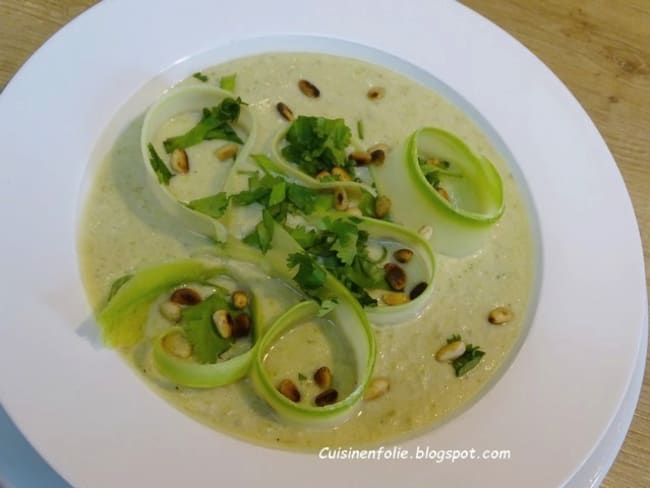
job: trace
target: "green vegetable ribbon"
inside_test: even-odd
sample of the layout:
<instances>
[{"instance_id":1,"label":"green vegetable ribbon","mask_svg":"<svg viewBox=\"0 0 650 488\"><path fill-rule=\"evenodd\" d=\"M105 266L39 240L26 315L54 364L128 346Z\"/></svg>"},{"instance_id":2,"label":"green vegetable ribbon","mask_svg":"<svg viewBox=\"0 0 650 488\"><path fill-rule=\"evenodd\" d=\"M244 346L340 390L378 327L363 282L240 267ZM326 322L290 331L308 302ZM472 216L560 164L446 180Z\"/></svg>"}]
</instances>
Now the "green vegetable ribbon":
<instances>
[{"instance_id":1,"label":"green vegetable ribbon","mask_svg":"<svg viewBox=\"0 0 650 488\"><path fill-rule=\"evenodd\" d=\"M251 380L256 392L283 418L292 423L321 428L327 428L339 424L352 416L360 404L373 372L376 359L376 347L374 335L366 316L358 303L338 281L328 275L325 282L326 293L336 297L337 305L324 314L325 318L343 324L342 330L353 351L357 368L355 386L352 392L342 399L330 405L319 407L303 402L293 402L281 394L273 383L264 366L264 358L276 340L289 330L302 322L319 316L321 308L315 301L307 301L299 303L288 310L272 324L261 339L255 351L251 371Z\"/></svg>"},{"instance_id":2,"label":"green vegetable ribbon","mask_svg":"<svg viewBox=\"0 0 650 488\"><path fill-rule=\"evenodd\" d=\"M502 180L490 160L476 155L457 136L438 128L425 127L414 132L403 145L394 150L383 166L371 168L379 193L390 195L392 200L391 216L394 221L417 231L428 225L432 230L430 241L435 251L446 255L463 256L475 251L480 245L491 225L500 218L504 210ZM438 161L445 164L434 174L424 174L422 162L427 160ZM438 189L443 188L449 199Z\"/></svg>"},{"instance_id":3,"label":"green vegetable ribbon","mask_svg":"<svg viewBox=\"0 0 650 488\"><path fill-rule=\"evenodd\" d=\"M245 105L239 100L234 100L231 93L222 89L205 84L194 84L173 89L162 97L150 108L145 117L141 134L141 150L151 186L161 205L174 220L187 230L207 236L220 242L225 240L228 231L220 219L226 211L228 202L223 196L214 195L187 202L179 201L169 189L169 182L174 176L159 155L179 147L185 147L200 143L204 140L219 139L241 142L240 138L229 125L229 121L236 120L238 125L248 134L229 170L228 175L222 183L222 188L227 189L231 188L241 166L248 158L253 144L257 136L257 128L255 120ZM180 113L202 112L202 120L186 134L166 140L163 145L156 147L151 143L161 126Z\"/></svg>"}]
</instances>

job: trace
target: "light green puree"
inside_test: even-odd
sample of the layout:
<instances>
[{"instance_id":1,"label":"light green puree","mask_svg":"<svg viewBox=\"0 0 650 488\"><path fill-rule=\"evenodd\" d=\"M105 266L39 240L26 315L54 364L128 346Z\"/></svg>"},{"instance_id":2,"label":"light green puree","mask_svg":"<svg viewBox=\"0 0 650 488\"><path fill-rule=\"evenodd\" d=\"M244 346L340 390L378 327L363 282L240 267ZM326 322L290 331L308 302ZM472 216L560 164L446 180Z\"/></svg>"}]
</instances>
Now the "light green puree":
<instances>
[{"instance_id":1,"label":"light green puree","mask_svg":"<svg viewBox=\"0 0 650 488\"><path fill-rule=\"evenodd\" d=\"M441 127L462 139L474 152L490 158L503 178L505 211L480 250L462 259L437 256L433 298L418 320L376 328L377 356L375 375L389 378L390 392L375 400L364 402L357 416L333 429L316 430L284 424L254 392L248 378L228 386L206 390L177 387L158 375L151 363L148 341L122 353L161 396L189 415L218 430L257 443L291 449L310 450L323 446L374 445L426 430L463 408L492 380L511 353L523 330L533 284L534 253L527 209L508 167L481 131L459 109L434 92L393 72L356 60L313 54L269 54L237 60L202 71L214 85L222 76L237 73L236 95L241 97L258 120L260 134L252 153L267 152L271 136L287 125L274 108L282 100L296 113L344 119L355 134L357 120L363 120L366 146L384 142L393 148L421 126ZM146 183L139 142L143 117L139 117L122 132L108 157L98 169L86 205L80 240L80 257L87 294L93 308L101 307L114 280L136 269L172 259L191 256L210 242L169 224ZM265 363L273 379L291 376L307 396L319 392L312 379L313 370L328 364L343 396L352 385L345 382L354 366L345 361L352 355L336 339L336 326L317 327L313 321L288 332L272 349ZM452 334L460 334L465 342L480 346L486 353L477 367L458 379L451 365L436 361L434 354ZM286 285L261 275L250 265L240 269L261 292L265 316L274 317L300 299ZM503 326L490 325L486 319L488 312L501 304L514 310L514 320ZM320 88L320 99L307 98L298 90L297 80L308 79ZM167 326L154 305L146 333L149 338ZM375 102L365 97L370 86L385 87L385 97ZM214 175L222 171L215 158ZM192 77L182 83L202 83Z\"/></svg>"}]
</instances>

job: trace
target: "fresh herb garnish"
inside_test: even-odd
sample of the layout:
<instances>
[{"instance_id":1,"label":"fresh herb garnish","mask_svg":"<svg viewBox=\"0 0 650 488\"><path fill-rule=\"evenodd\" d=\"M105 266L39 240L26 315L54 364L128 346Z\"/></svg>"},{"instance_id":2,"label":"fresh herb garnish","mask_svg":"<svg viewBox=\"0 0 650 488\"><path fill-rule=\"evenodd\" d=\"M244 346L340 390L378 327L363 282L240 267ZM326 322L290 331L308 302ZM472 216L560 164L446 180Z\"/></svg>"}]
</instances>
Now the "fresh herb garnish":
<instances>
[{"instance_id":1,"label":"fresh herb garnish","mask_svg":"<svg viewBox=\"0 0 650 488\"><path fill-rule=\"evenodd\" d=\"M321 301L319 311L318 309L317 316L319 317L323 317L332 311L338 304L338 298L332 298L330 299L326 299Z\"/></svg>"},{"instance_id":2,"label":"fresh herb garnish","mask_svg":"<svg viewBox=\"0 0 650 488\"><path fill-rule=\"evenodd\" d=\"M125 284L134 276L131 274L127 274L115 280L112 284L108 295L107 302L111 302L110 301L124 284Z\"/></svg>"},{"instance_id":3,"label":"fresh herb garnish","mask_svg":"<svg viewBox=\"0 0 650 488\"><path fill-rule=\"evenodd\" d=\"M191 201L186 205L192 209L207 215L213 218L218 219L224 215L228 207L229 199L225 192L221 192L214 195Z\"/></svg>"},{"instance_id":4,"label":"fresh herb garnish","mask_svg":"<svg viewBox=\"0 0 650 488\"><path fill-rule=\"evenodd\" d=\"M243 242L251 246L259 248L264 254L269 250L273 238L275 221L270 213L266 208L262 212L262 219L256 226L252 233L244 237Z\"/></svg>"},{"instance_id":5,"label":"fresh herb garnish","mask_svg":"<svg viewBox=\"0 0 650 488\"><path fill-rule=\"evenodd\" d=\"M288 256L287 260L287 264L290 269L298 266L298 270L296 274L293 278L297 283L307 294L312 295L312 293L322 287L325 282L326 277L326 273L322 266L311 256L305 252L293 253Z\"/></svg>"},{"instance_id":6,"label":"fresh herb garnish","mask_svg":"<svg viewBox=\"0 0 650 488\"><path fill-rule=\"evenodd\" d=\"M236 73L227 76L223 76L220 80L220 88L227 91L233 92L235 91L236 83Z\"/></svg>"},{"instance_id":7,"label":"fresh herb garnish","mask_svg":"<svg viewBox=\"0 0 650 488\"><path fill-rule=\"evenodd\" d=\"M363 120L358 120L357 123L357 128L358 138L361 140L365 139L364 138L364 125Z\"/></svg>"},{"instance_id":8,"label":"fresh herb garnish","mask_svg":"<svg viewBox=\"0 0 650 488\"><path fill-rule=\"evenodd\" d=\"M358 206L364 216L375 217L375 203L376 197L371 193L367 191L362 189L361 192L361 196L359 201Z\"/></svg>"},{"instance_id":9,"label":"fresh herb garnish","mask_svg":"<svg viewBox=\"0 0 650 488\"><path fill-rule=\"evenodd\" d=\"M471 344L467 344L464 354L459 357L452 362L452 365L455 371L456 377L461 377L472 369L477 366L481 359L485 354L485 352L481 350L479 346L474 346Z\"/></svg>"},{"instance_id":10,"label":"fresh herb garnish","mask_svg":"<svg viewBox=\"0 0 650 488\"><path fill-rule=\"evenodd\" d=\"M328 218L324 218L323 224L326 230L335 236L334 240L330 247L331 250L335 252L338 258L343 265L351 265L356 257L357 253L357 241L359 233L358 226L354 224L351 220L337 219L333 221Z\"/></svg>"},{"instance_id":11,"label":"fresh herb garnish","mask_svg":"<svg viewBox=\"0 0 650 488\"><path fill-rule=\"evenodd\" d=\"M386 288L385 274L382 267L372 261L368 255L368 233L358 228L358 220L353 218L331 219L326 217L320 224L320 228L307 230L303 226L287 230L316 262L338 279L355 297L363 306L375 306L378 302L367 293L366 289Z\"/></svg>"},{"instance_id":12,"label":"fresh herb garnish","mask_svg":"<svg viewBox=\"0 0 650 488\"><path fill-rule=\"evenodd\" d=\"M274 206L280 204L285 201L286 197L287 183L283 180L273 184L269 197L268 202L268 206Z\"/></svg>"},{"instance_id":13,"label":"fresh herb garnish","mask_svg":"<svg viewBox=\"0 0 650 488\"><path fill-rule=\"evenodd\" d=\"M328 119L323 117L299 116L291 125L285 136L287 144L282 150L282 155L289 161L297 165L306 173L313 176L324 170L328 171L335 167L354 168L353 163L348 160L345 151L350 143L351 131L345 124L344 119Z\"/></svg>"},{"instance_id":14,"label":"fresh herb garnish","mask_svg":"<svg viewBox=\"0 0 650 488\"><path fill-rule=\"evenodd\" d=\"M455 334L451 336L446 340L447 344L450 344L454 342L461 341L462 339L460 335L459 334Z\"/></svg>"},{"instance_id":15,"label":"fresh herb garnish","mask_svg":"<svg viewBox=\"0 0 650 488\"><path fill-rule=\"evenodd\" d=\"M299 372L298 375L298 380L302 382L307 380L307 378L304 374Z\"/></svg>"},{"instance_id":16,"label":"fresh herb garnish","mask_svg":"<svg viewBox=\"0 0 650 488\"><path fill-rule=\"evenodd\" d=\"M174 176L167 166L162 160L157 153L153 145L150 142L147 146L150 154L150 163L152 168L157 176L159 183L166 185L169 185L169 180Z\"/></svg>"},{"instance_id":17,"label":"fresh herb garnish","mask_svg":"<svg viewBox=\"0 0 650 488\"><path fill-rule=\"evenodd\" d=\"M437 190L440 186L440 176L451 176L460 177L463 175L458 172L448 171L451 165L450 161L433 159L429 160L418 156L418 161L421 171L429 183Z\"/></svg>"},{"instance_id":18,"label":"fresh herb garnish","mask_svg":"<svg viewBox=\"0 0 650 488\"><path fill-rule=\"evenodd\" d=\"M330 209L332 205L331 196L320 195L318 191L289 182L281 178L267 174L263 176L254 175L249 178L249 188L231 197L235 205L244 206L257 203L266 208L276 221L284 223L288 213L301 213L309 216L316 208Z\"/></svg>"},{"instance_id":19,"label":"fresh herb garnish","mask_svg":"<svg viewBox=\"0 0 650 488\"><path fill-rule=\"evenodd\" d=\"M234 130L230 124L236 122L240 113L240 107L243 103L240 98L235 99L228 97L223 100L218 106L210 108L203 108L202 117L198 124L182 135L166 139L163 144L168 154L179 148L186 148L200 143L205 140L211 140L218 139L243 144L243 142Z\"/></svg>"},{"instance_id":20,"label":"fresh herb garnish","mask_svg":"<svg viewBox=\"0 0 650 488\"><path fill-rule=\"evenodd\" d=\"M208 76L200 72L197 72L192 75L192 76L197 79L203 82L207 82L208 80Z\"/></svg>"},{"instance_id":21,"label":"fresh herb garnish","mask_svg":"<svg viewBox=\"0 0 650 488\"><path fill-rule=\"evenodd\" d=\"M222 338L216 331L213 325L212 318L213 313L218 310L228 310L229 306L227 300L220 293L214 293L197 305L185 307L182 311L182 321L185 334L192 347L192 353L197 362L202 363L215 363L220 355L231 347L233 341Z\"/></svg>"}]
</instances>

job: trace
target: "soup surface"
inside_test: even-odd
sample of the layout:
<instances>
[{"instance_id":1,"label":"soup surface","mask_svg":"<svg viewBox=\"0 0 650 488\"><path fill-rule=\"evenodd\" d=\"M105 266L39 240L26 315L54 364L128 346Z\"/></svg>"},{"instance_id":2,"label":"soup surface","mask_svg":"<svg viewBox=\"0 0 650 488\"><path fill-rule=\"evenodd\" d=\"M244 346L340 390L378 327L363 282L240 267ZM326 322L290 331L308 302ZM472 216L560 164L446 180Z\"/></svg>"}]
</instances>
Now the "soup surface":
<instances>
[{"instance_id":1,"label":"soup surface","mask_svg":"<svg viewBox=\"0 0 650 488\"><path fill-rule=\"evenodd\" d=\"M257 443L291 449L310 450L325 446L375 445L429 429L471 403L497 374L511 355L524 328L533 286L535 257L528 211L511 171L483 133L466 115L437 93L396 73L361 61L324 55L283 53L244 58L202 70L208 81L190 77L183 84L218 84L222 77L236 73L235 95L244 100L259 126L253 153L268 153L271 138L288 124L275 109L277 102L284 102L296 113L343 119L355 133L357 121L363 120L364 145L380 143L395 147L422 126L443 128L463 140L474 152L490 159L503 179L505 210L478 251L460 259L437 255L433 297L419 317L407 322L376 327L377 359L374 375L387 378L391 389L377 400L364 401L356 416L333 429L298 428L279 419L253 389L248 378L227 386L204 390L176 386L159 375L153 365L147 340L121 351L150 386L179 409L215 429ZM182 230L160 207L150 187L139 149L143 115L126 127L103 162L97 168L81 226L80 253L84 281L90 304L100 310L115 279L146 266L199 254L212 245L208 239ZM342 394L353 386L344 380L354 368L348 346L337 339L336 326L309 322L289 331L272 349L264 362L273 378L298 376L306 391L316 391L310 373L327 361L340 374ZM231 263L259 294L266 318L273 318L302 299L288 283L264 275L254 265ZM460 334L465 342L480 346L485 355L476 367L459 378L448 363L436 361L435 354L453 334ZM222 177L223 168L213 165L211 178L195 178L196 186L180 179L169 188L181 196L210 193L210 184ZM503 305L514 311L513 320L497 327L486 320L490 310ZM157 308L153 306L145 332L148 339L167 327ZM296 86L301 78L317 84L321 94L317 99L305 97ZM162 137L185 130L197 121L180 117L175 123L164 127ZM365 95L372 86L386 90L381 100L371 100ZM200 170L200 151L211 154L221 143L190 153Z\"/></svg>"}]
</instances>

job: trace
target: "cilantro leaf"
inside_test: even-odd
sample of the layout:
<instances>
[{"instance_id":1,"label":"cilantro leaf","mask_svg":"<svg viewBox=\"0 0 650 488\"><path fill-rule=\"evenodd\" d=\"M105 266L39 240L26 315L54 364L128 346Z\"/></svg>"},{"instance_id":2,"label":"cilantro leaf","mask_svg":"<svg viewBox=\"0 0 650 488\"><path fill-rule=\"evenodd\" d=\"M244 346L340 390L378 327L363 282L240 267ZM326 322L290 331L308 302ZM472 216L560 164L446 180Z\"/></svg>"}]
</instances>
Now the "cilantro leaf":
<instances>
[{"instance_id":1,"label":"cilantro leaf","mask_svg":"<svg viewBox=\"0 0 650 488\"><path fill-rule=\"evenodd\" d=\"M375 197L368 191L361 189L361 196L359 201L358 206L364 216L375 217Z\"/></svg>"},{"instance_id":2,"label":"cilantro leaf","mask_svg":"<svg viewBox=\"0 0 650 488\"><path fill-rule=\"evenodd\" d=\"M232 196L233 203L240 206L246 206L256 202L262 204L263 206L267 206L269 197L274 185L284 180L280 178L265 174L261 179L258 173L249 177L248 182L248 190L244 190L239 193Z\"/></svg>"},{"instance_id":3,"label":"cilantro leaf","mask_svg":"<svg viewBox=\"0 0 650 488\"><path fill-rule=\"evenodd\" d=\"M253 232L244 237L243 242L250 246L258 248L264 253L266 253L270 247L273 238L275 222L270 212L266 208L262 212L262 219L256 226Z\"/></svg>"},{"instance_id":4,"label":"cilantro leaf","mask_svg":"<svg viewBox=\"0 0 650 488\"><path fill-rule=\"evenodd\" d=\"M328 231L332 232L336 237L330 249L336 253L341 262L345 265L351 265L357 254L357 242L359 229L355 224L348 220L342 219L331 221L325 218L324 223Z\"/></svg>"},{"instance_id":5,"label":"cilantro leaf","mask_svg":"<svg viewBox=\"0 0 650 488\"><path fill-rule=\"evenodd\" d=\"M282 155L289 161L299 166L303 171L312 176L323 170L330 170L336 166L344 167L348 165L345 151L350 143L351 131L345 124L344 119L328 119L323 117L299 116L292 123L285 137L287 144L282 150Z\"/></svg>"},{"instance_id":6,"label":"cilantro leaf","mask_svg":"<svg viewBox=\"0 0 650 488\"><path fill-rule=\"evenodd\" d=\"M200 72L197 72L192 75L192 76L197 79L203 82L207 82L209 77Z\"/></svg>"},{"instance_id":7,"label":"cilantro leaf","mask_svg":"<svg viewBox=\"0 0 650 488\"><path fill-rule=\"evenodd\" d=\"M331 197L322 200L318 191L286 181L282 178L267 174L262 177L256 175L249 177L249 189L234 195L230 197L235 205L244 206L257 203L267 208L273 217L279 222L283 222L287 213L297 210L307 215L313 212L316 208L331 208Z\"/></svg>"},{"instance_id":8,"label":"cilantro leaf","mask_svg":"<svg viewBox=\"0 0 650 488\"><path fill-rule=\"evenodd\" d=\"M304 252L290 254L287 259L287 264L290 269L298 266L298 272L293 278L303 290L309 293L311 291L316 290L322 287L326 278L326 271L308 254Z\"/></svg>"},{"instance_id":9,"label":"cilantro leaf","mask_svg":"<svg viewBox=\"0 0 650 488\"><path fill-rule=\"evenodd\" d=\"M225 192L221 192L214 195L191 201L187 204L188 207L216 219L222 217L227 209L229 202L229 198Z\"/></svg>"},{"instance_id":10,"label":"cilantro leaf","mask_svg":"<svg viewBox=\"0 0 650 488\"><path fill-rule=\"evenodd\" d=\"M387 287L383 268L369 259L367 246L369 237L368 233L358 228L359 219L349 218L332 219L326 218L320 223L321 229L308 231L301 227L288 230L291 234L307 252L321 265L338 279L355 297L363 306L372 306L377 305L377 300L371 297L366 290Z\"/></svg>"},{"instance_id":11,"label":"cilantro leaf","mask_svg":"<svg viewBox=\"0 0 650 488\"><path fill-rule=\"evenodd\" d=\"M335 297L331 299L325 299L320 303L320 307L317 313L317 317L323 317L329 313L338 305L338 301Z\"/></svg>"},{"instance_id":12,"label":"cilantro leaf","mask_svg":"<svg viewBox=\"0 0 650 488\"><path fill-rule=\"evenodd\" d=\"M236 81L236 73L227 76L223 76L220 80L220 88L227 91L233 92L235 91Z\"/></svg>"},{"instance_id":13,"label":"cilantro leaf","mask_svg":"<svg viewBox=\"0 0 650 488\"><path fill-rule=\"evenodd\" d=\"M316 240L317 236L317 232L314 230L308 230L303 226L299 226L292 229L288 228L287 230L294 239L303 249L307 249L313 246Z\"/></svg>"},{"instance_id":14,"label":"cilantro leaf","mask_svg":"<svg viewBox=\"0 0 650 488\"><path fill-rule=\"evenodd\" d=\"M454 360L452 363L456 376L458 377L462 376L478 365L481 359L485 354L485 352L481 350L479 346L473 346L472 344L468 344L464 354Z\"/></svg>"},{"instance_id":15,"label":"cilantro leaf","mask_svg":"<svg viewBox=\"0 0 650 488\"><path fill-rule=\"evenodd\" d=\"M287 199L297 208L305 214L309 214L313 212L318 194L316 191L306 187L291 183L288 185L287 194Z\"/></svg>"},{"instance_id":16,"label":"cilantro leaf","mask_svg":"<svg viewBox=\"0 0 650 488\"><path fill-rule=\"evenodd\" d=\"M263 253L266 253L270 247L273 238L275 222L273 218L267 209L264 209L262 213L262 221L257 225L256 230L257 230L260 247Z\"/></svg>"},{"instance_id":17,"label":"cilantro leaf","mask_svg":"<svg viewBox=\"0 0 650 488\"><path fill-rule=\"evenodd\" d=\"M450 171L451 162L444 160L439 160L435 158L429 159L418 157L418 163L423 174L431 186L437 189L440 187L441 179L440 181L441 176L447 176L462 177L462 172L455 171Z\"/></svg>"},{"instance_id":18,"label":"cilantro leaf","mask_svg":"<svg viewBox=\"0 0 650 488\"><path fill-rule=\"evenodd\" d=\"M210 109L206 108L203 109L202 117L198 124L182 135L166 139L163 144L168 154L179 148L186 148L200 143L205 140L220 139L243 144L243 142L229 124L234 122L238 119L242 102L240 98L235 99L228 97L223 100L219 105Z\"/></svg>"},{"instance_id":19,"label":"cilantro leaf","mask_svg":"<svg viewBox=\"0 0 650 488\"><path fill-rule=\"evenodd\" d=\"M273 206L281 203L285 200L286 196L286 186L287 188L286 182L283 180L273 185L269 197L268 206Z\"/></svg>"},{"instance_id":20,"label":"cilantro leaf","mask_svg":"<svg viewBox=\"0 0 650 488\"><path fill-rule=\"evenodd\" d=\"M217 310L223 309L228 310L228 304L224 297L217 293L215 293L210 296L198 304L193 306L189 306L183 309L181 319L183 324L186 337L192 346L193 356L200 363L215 363L220 355L231 347L232 342L221 337L216 331L212 322L212 315Z\"/></svg>"},{"instance_id":21,"label":"cilantro leaf","mask_svg":"<svg viewBox=\"0 0 650 488\"><path fill-rule=\"evenodd\" d=\"M450 344L454 342L461 341L462 339L460 335L458 334L454 334L451 336L446 340L447 344Z\"/></svg>"},{"instance_id":22,"label":"cilantro leaf","mask_svg":"<svg viewBox=\"0 0 650 488\"><path fill-rule=\"evenodd\" d=\"M257 232L257 230L254 230L254 231L247 235L243 237L242 242L252 247L260 249L260 244Z\"/></svg>"},{"instance_id":23,"label":"cilantro leaf","mask_svg":"<svg viewBox=\"0 0 650 488\"><path fill-rule=\"evenodd\" d=\"M162 160L157 153L153 145L150 142L147 146L150 154L150 163L152 168L157 176L159 183L166 185L169 185L169 180L174 176L167 166Z\"/></svg>"}]
</instances>

